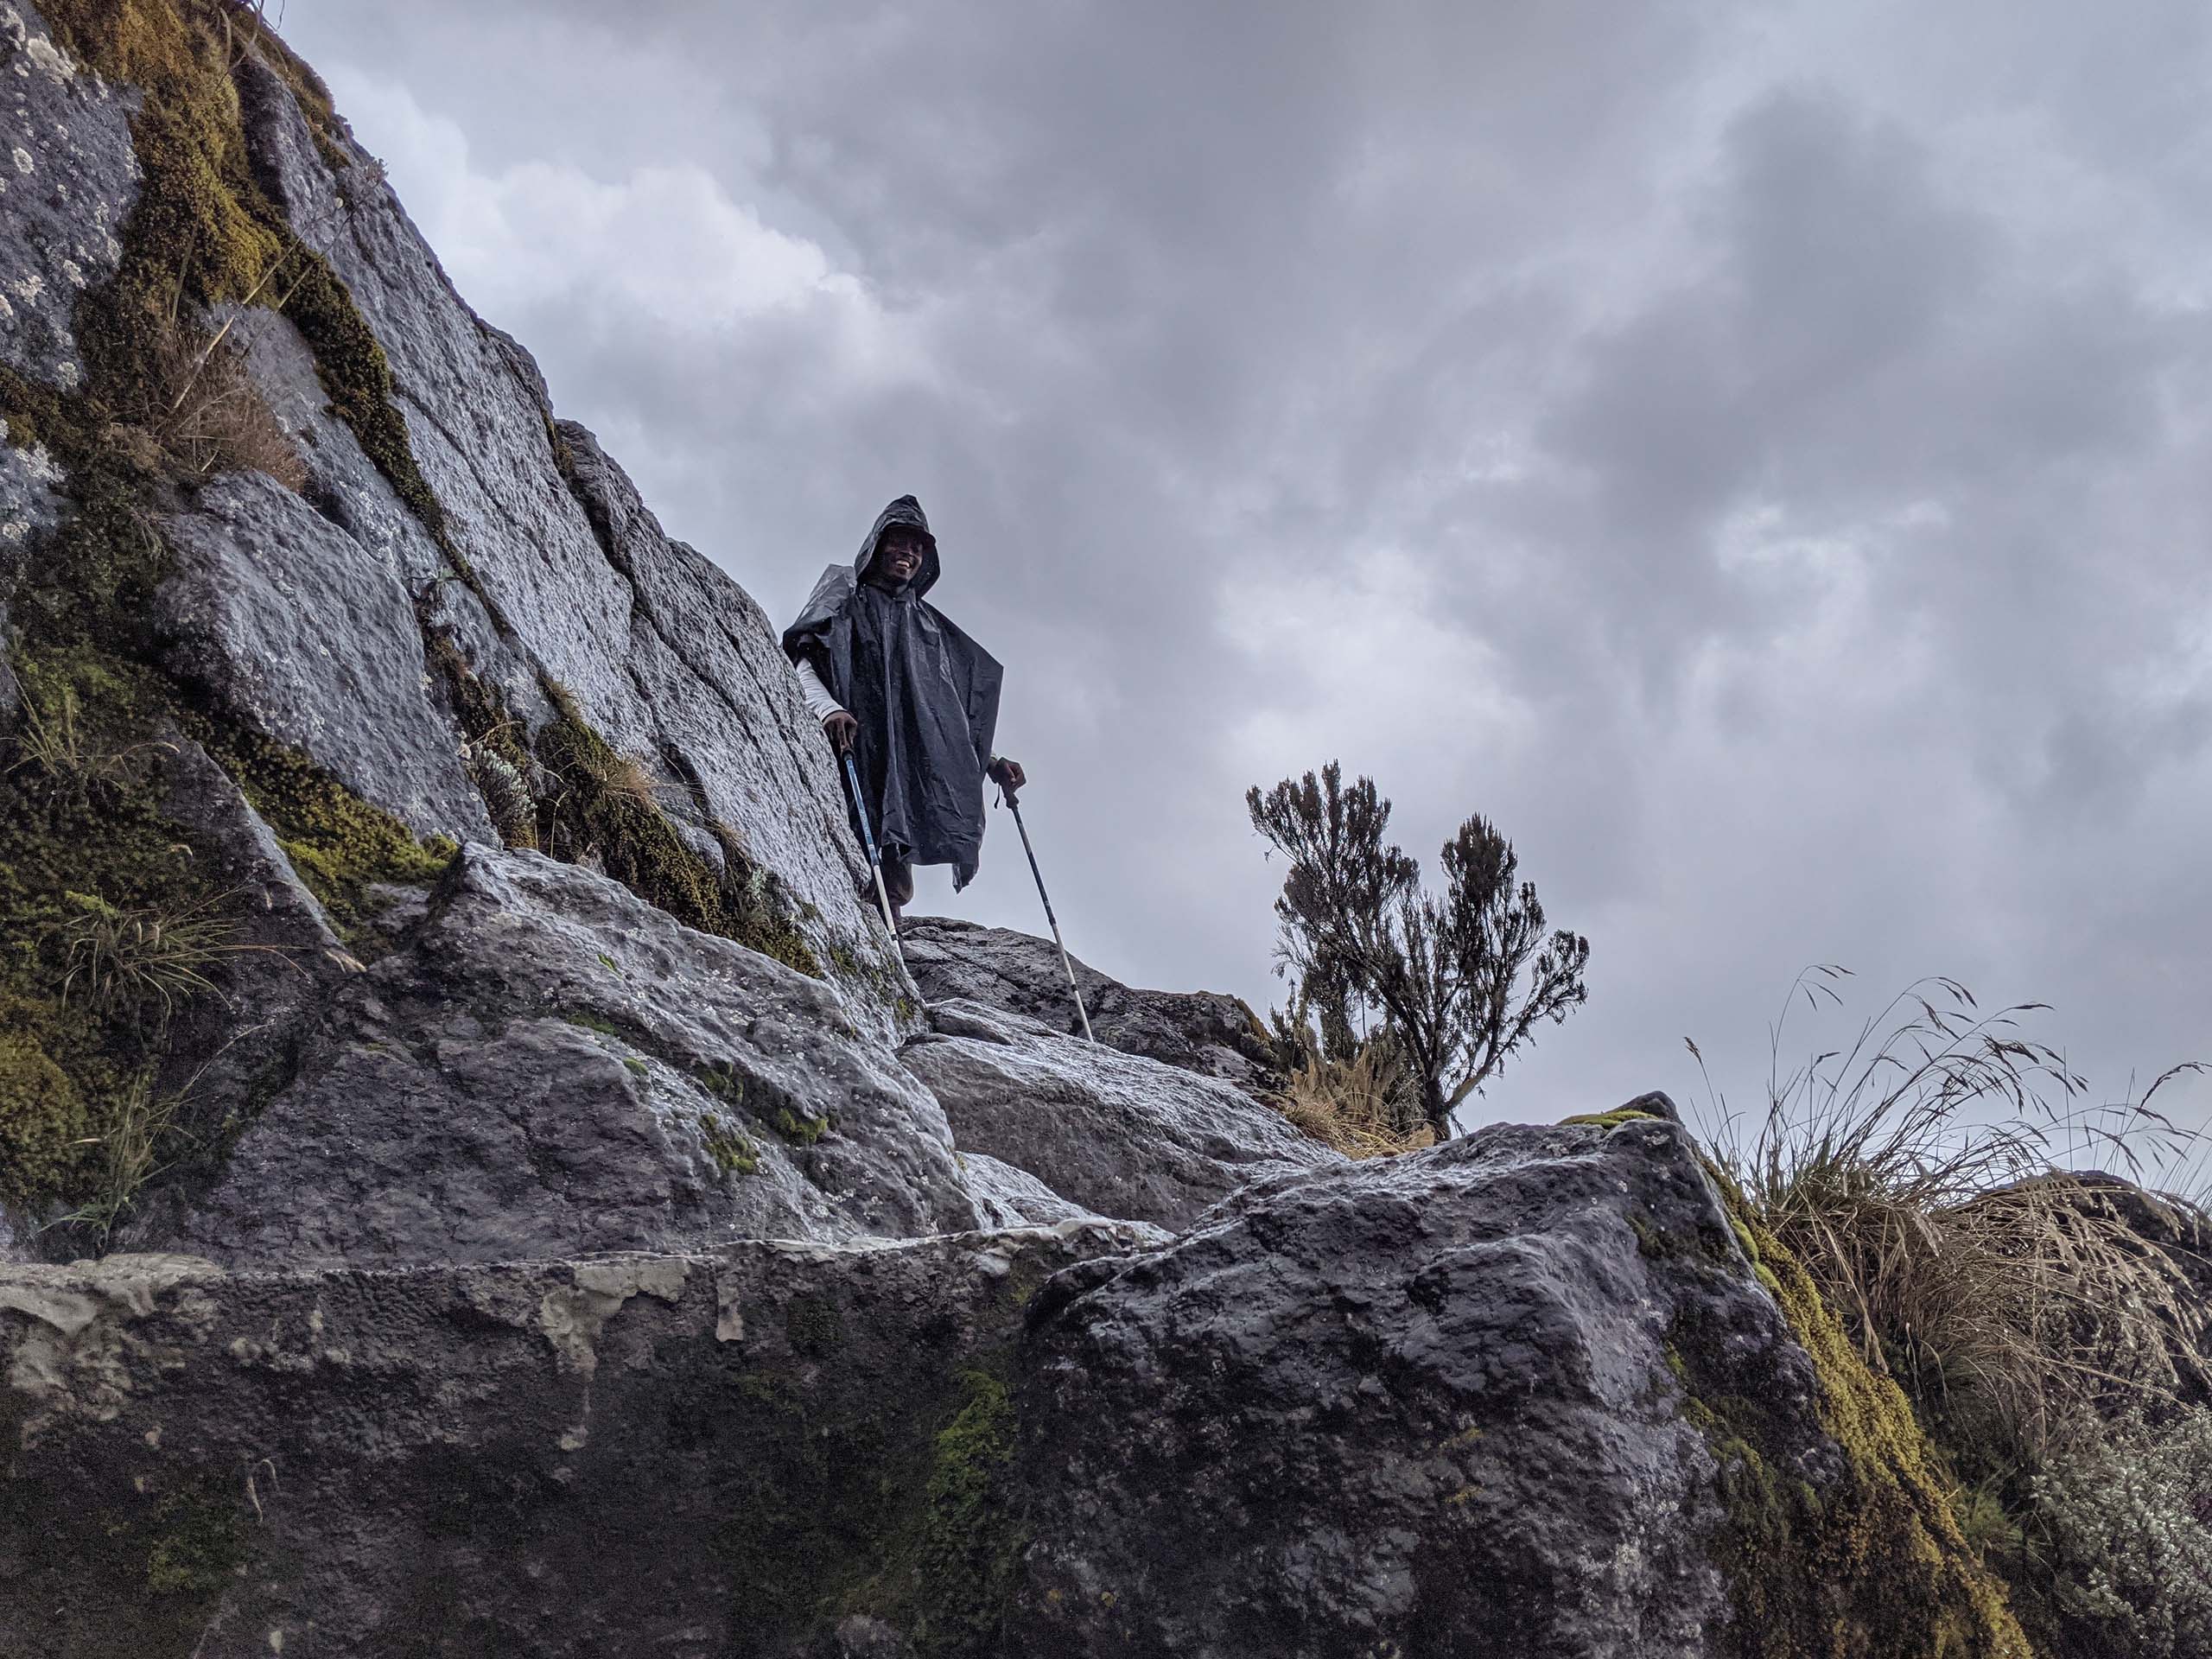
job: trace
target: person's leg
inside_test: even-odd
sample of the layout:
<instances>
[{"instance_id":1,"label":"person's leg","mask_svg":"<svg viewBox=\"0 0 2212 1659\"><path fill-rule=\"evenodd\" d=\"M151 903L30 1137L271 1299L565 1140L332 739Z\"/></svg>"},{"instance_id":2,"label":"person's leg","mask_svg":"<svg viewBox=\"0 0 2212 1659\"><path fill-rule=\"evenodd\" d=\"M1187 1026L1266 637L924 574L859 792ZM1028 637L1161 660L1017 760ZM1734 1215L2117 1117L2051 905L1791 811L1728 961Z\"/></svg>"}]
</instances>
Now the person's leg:
<instances>
[{"instance_id":1,"label":"person's leg","mask_svg":"<svg viewBox=\"0 0 2212 1659\"><path fill-rule=\"evenodd\" d=\"M904 907L912 902L914 893L913 866L904 858L894 855L885 856L882 870L886 893L892 907L894 925L901 919Z\"/></svg>"}]
</instances>

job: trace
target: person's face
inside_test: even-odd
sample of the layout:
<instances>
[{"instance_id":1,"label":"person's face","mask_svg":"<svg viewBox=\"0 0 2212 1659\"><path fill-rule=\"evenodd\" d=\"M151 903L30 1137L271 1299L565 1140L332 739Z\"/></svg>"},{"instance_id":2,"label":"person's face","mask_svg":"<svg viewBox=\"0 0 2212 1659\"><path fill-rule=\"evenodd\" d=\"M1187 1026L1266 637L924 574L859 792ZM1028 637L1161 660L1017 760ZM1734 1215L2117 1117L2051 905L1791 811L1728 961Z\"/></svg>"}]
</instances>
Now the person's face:
<instances>
[{"instance_id":1,"label":"person's face","mask_svg":"<svg viewBox=\"0 0 2212 1659\"><path fill-rule=\"evenodd\" d=\"M921 569L923 559L923 545L919 537L910 530L892 529L880 541L873 568L874 572L893 582L904 582L912 580Z\"/></svg>"}]
</instances>

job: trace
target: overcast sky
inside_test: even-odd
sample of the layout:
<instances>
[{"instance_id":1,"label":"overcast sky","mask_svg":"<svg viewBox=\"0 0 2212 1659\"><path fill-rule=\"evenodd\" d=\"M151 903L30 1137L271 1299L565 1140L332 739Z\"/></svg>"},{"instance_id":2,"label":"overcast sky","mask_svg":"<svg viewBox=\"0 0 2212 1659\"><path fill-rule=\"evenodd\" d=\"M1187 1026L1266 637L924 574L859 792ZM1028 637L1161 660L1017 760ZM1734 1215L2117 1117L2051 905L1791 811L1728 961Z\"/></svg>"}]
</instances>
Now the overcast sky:
<instances>
[{"instance_id":1,"label":"overcast sky","mask_svg":"<svg viewBox=\"0 0 2212 1659\"><path fill-rule=\"evenodd\" d=\"M1271 1000L1272 868L1244 817L1243 791L1338 757L1393 798L1403 843L1423 860L1474 810L1511 835L1551 914L1592 940L1589 1005L1510 1069L1470 1121L1602 1108L1650 1086L1702 1100L1689 1035L1736 1104L1758 1099L1771 1019L1808 963L1856 969L1855 1018L1919 975L1954 974L1987 1001L2051 1001L2037 1027L2110 1095L2212 1047L2212 12L2194 0L1637 3L1593 0L852 4L781 0L726 8L664 0L288 0L284 33L323 73L467 298L537 355L562 412L595 429L663 518L782 617L895 493L917 493L938 531L946 574L931 598L1007 664L1001 747L1030 768L1029 817L1071 947L1117 977ZM980 880L959 897L928 870L917 906L1042 931L1012 825L995 820ZM2212 1089L2161 1097L2202 1122Z\"/></svg>"}]
</instances>

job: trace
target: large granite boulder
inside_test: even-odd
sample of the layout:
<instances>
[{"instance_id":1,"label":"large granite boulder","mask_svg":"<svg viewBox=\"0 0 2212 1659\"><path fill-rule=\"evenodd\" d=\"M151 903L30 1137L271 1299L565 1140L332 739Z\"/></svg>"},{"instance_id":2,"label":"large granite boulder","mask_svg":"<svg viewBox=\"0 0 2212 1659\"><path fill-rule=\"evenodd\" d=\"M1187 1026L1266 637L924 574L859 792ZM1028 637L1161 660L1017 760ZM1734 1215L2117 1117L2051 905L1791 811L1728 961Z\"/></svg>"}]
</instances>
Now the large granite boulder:
<instances>
[{"instance_id":1,"label":"large granite boulder","mask_svg":"<svg viewBox=\"0 0 2212 1659\"><path fill-rule=\"evenodd\" d=\"M1225 994L1134 989L1071 957L1095 1039L1110 1047L1258 1091L1266 1090L1274 1065L1265 1032L1247 1004ZM1058 948L1052 941L952 918L910 918L901 929L906 964L926 1001L966 1001L997 1008L1077 1036L1083 1030Z\"/></svg>"},{"instance_id":2,"label":"large granite boulder","mask_svg":"<svg viewBox=\"0 0 2212 1659\"><path fill-rule=\"evenodd\" d=\"M1035 1177L1053 1192L1097 1214L1179 1229L1195 1221L1209 1206L1249 1183L1284 1173L1335 1165L1342 1156L1297 1131L1281 1114L1225 1084L1070 1036L999 1009L951 1001L931 1008L932 1032L910 1039L901 1052L906 1066L937 1096L963 1154L982 1153Z\"/></svg>"},{"instance_id":3,"label":"large granite boulder","mask_svg":"<svg viewBox=\"0 0 2212 1659\"><path fill-rule=\"evenodd\" d=\"M1019 1537L992 1492L1014 1443L1007 1388L1025 1303L1042 1278L1069 1264L1128 1249L1128 1236L1100 1224L873 1248L754 1242L715 1253L391 1269L230 1273L185 1256L115 1256L96 1265L0 1268L0 1647L12 1659L390 1659L412 1654L532 1656L534 1659L702 1659L841 1652L945 1652L995 1619Z\"/></svg>"},{"instance_id":4,"label":"large granite boulder","mask_svg":"<svg viewBox=\"0 0 2212 1659\"><path fill-rule=\"evenodd\" d=\"M1165 1249L1071 1270L1039 1299L1020 1401L1030 1541L1007 1651L1054 1656L1395 1655L1403 1659L1688 1659L1733 1654L1967 1654L2026 1659L2026 1644L1953 1531L1937 1491L1910 1457L1872 1452L1865 1404L1813 1364L1758 1276L1681 1127L1635 1115L1611 1128L1492 1128L1430 1152L1289 1175L1245 1190ZM1755 1618L1749 1585L1775 1585Z\"/></svg>"},{"instance_id":5,"label":"large granite boulder","mask_svg":"<svg viewBox=\"0 0 2212 1659\"><path fill-rule=\"evenodd\" d=\"M133 1248L190 1251L234 1266L480 1262L618 1249L696 1249L744 1236L840 1239L962 1230L976 1224L942 1110L889 1047L854 1024L835 988L740 945L684 927L603 876L531 854L469 845L426 903L392 913L393 949L335 988L294 1046L283 1076L208 1177L172 1185L124 1235Z\"/></svg>"}]
</instances>

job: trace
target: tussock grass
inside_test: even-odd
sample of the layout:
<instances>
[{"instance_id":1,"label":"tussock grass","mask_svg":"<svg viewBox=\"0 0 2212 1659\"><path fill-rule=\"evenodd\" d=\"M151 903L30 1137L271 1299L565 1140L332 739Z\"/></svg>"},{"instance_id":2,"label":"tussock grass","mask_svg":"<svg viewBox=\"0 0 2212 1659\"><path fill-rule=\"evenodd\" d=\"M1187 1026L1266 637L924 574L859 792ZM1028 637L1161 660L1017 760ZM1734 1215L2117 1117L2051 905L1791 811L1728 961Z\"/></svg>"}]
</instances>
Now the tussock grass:
<instances>
[{"instance_id":1,"label":"tussock grass","mask_svg":"<svg viewBox=\"0 0 2212 1659\"><path fill-rule=\"evenodd\" d=\"M1417 1084L1384 1041L1370 1041L1351 1059L1332 1059L1309 1052L1300 1065L1287 1075L1281 1104L1286 1116L1306 1135L1355 1159L1391 1155L1434 1144L1433 1134L1420 1118Z\"/></svg>"},{"instance_id":2,"label":"tussock grass","mask_svg":"<svg viewBox=\"0 0 2212 1659\"><path fill-rule=\"evenodd\" d=\"M1713 1096L1714 1153L1765 1224L1808 1266L1827 1302L1844 1318L1870 1363L1890 1370L1917 1401L2033 1456L2048 1446L2056 1419L2074 1408L2171 1381L2171 1347L2194 1323L2183 1303L2188 1280L2073 1167L2092 1159L2142 1182L2186 1157L2193 1139L2154 1108L2158 1090L2190 1066L2166 1072L2138 1100L2096 1105L2061 1053L2024 1031L2040 1003L1984 1012L1964 985L1941 976L1910 985L1844 1044L1784 1067L1788 1014L1799 1007L1841 1007L1842 969L1824 965L1801 975L1771 1034L1765 1106L1752 1133ZM2177 1218L2192 1206L2171 1198Z\"/></svg>"},{"instance_id":3,"label":"tussock grass","mask_svg":"<svg viewBox=\"0 0 2212 1659\"><path fill-rule=\"evenodd\" d=\"M201 995L222 995L213 976L226 962L251 954L283 954L275 947L240 940L240 924L218 907L231 896L224 893L178 909L123 909L96 895L72 892L64 896L77 913L60 925L67 968L59 989L64 1004L79 998L104 1018L124 1014L137 1021L155 1012L156 1027L166 1027L180 1002Z\"/></svg>"},{"instance_id":4,"label":"tussock grass","mask_svg":"<svg viewBox=\"0 0 2212 1659\"><path fill-rule=\"evenodd\" d=\"M175 326L161 330L152 354L151 398L143 423L175 471L189 479L205 479L226 471L258 470L294 493L305 488L309 474L297 448L251 378L239 353L225 340L228 324L212 339L200 342Z\"/></svg>"},{"instance_id":5,"label":"tussock grass","mask_svg":"<svg viewBox=\"0 0 2212 1659\"><path fill-rule=\"evenodd\" d=\"M118 747L103 741L86 721L74 688L65 684L49 692L27 688L18 727L12 738L15 757L2 776L29 769L44 779L48 785L84 803L98 790L129 782L137 760L161 751L174 752L175 745L157 741Z\"/></svg>"},{"instance_id":6,"label":"tussock grass","mask_svg":"<svg viewBox=\"0 0 2212 1659\"><path fill-rule=\"evenodd\" d=\"M2068 1659L2121 1650L2175 1656L2199 1650L2150 1641L2205 1617L2193 1589L2166 1581L2175 1562L2212 1560L2212 1457L2152 1451L2202 1433L2212 1383L2212 1316L2200 1286L2212 1252L2212 1213L2176 1186L2202 1155L2202 1135L2181 1129L2153 1104L2163 1088L2202 1065L2173 1067L2138 1096L2098 1104L2062 1054L2024 1030L2040 1003L1984 1012L1962 984L1940 977L1910 985L1841 1045L1783 1064L1790 1012L1840 1007L1843 969L1827 966L1801 975L1771 1032L1764 1108L1749 1125L1707 1084L1714 1158L1759 1224L1800 1262L1872 1367L1897 1381L1948 1468L1952 1515L1972 1548L2007 1577L2043 1647ZM2128 1544L2126 1562L2092 1559L2117 1539Z\"/></svg>"},{"instance_id":7,"label":"tussock grass","mask_svg":"<svg viewBox=\"0 0 2212 1659\"><path fill-rule=\"evenodd\" d=\"M135 1074L118 1094L105 1134L82 1143L94 1148L90 1195L76 1209L48 1226L75 1225L91 1232L99 1253L105 1254L112 1231L131 1208L148 1181L164 1167L163 1153L178 1133L176 1122L186 1092L157 1095L151 1070Z\"/></svg>"}]
</instances>

